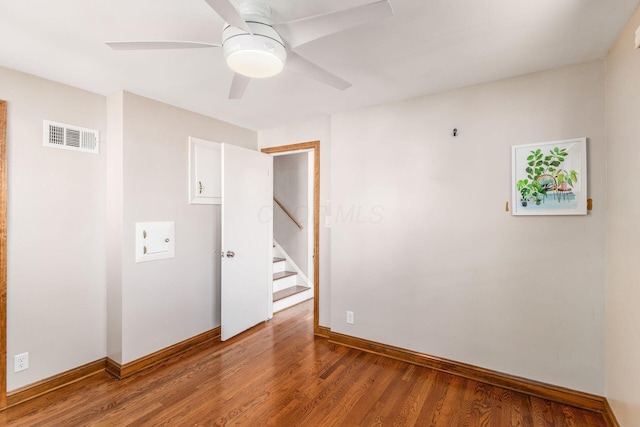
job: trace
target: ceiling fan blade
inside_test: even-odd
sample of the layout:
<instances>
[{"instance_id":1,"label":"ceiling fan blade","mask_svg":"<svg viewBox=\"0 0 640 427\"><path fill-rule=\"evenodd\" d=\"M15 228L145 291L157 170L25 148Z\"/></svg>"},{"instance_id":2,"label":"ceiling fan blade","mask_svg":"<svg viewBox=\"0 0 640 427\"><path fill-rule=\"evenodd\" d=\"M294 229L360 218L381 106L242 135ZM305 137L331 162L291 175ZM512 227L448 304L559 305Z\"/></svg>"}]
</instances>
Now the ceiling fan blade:
<instances>
[{"instance_id":1,"label":"ceiling fan blade","mask_svg":"<svg viewBox=\"0 0 640 427\"><path fill-rule=\"evenodd\" d=\"M287 57L286 69L309 77L340 90L345 90L353 85L350 83L322 68L289 49Z\"/></svg>"},{"instance_id":2,"label":"ceiling fan blade","mask_svg":"<svg viewBox=\"0 0 640 427\"><path fill-rule=\"evenodd\" d=\"M199 42L175 41L131 41L127 42L109 42L104 43L115 50L142 50L165 49L182 49L203 48L220 47L222 45Z\"/></svg>"},{"instance_id":3,"label":"ceiling fan blade","mask_svg":"<svg viewBox=\"0 0 640 427\"><path fill-rule=\"evenodd\" d=\"M289 47L293 48L328 35L342 31L379 19L393 15L393 11L388 0L375 1L375 2L339 11L309 17L274 25L275 30L287 41Z\"/></svg>"},{"instance_id":4,"label":"ceiling fan blade","mask_svg":"<svg viewBox=\"0 0 640 427\"><path fill-rule=\"evenodd\" d=\"M242 29L249 33L252 33L247 24L242 16L230 0L205 0L208 5L227 23L231 25Z\"/></svg>"},{"instance_id":5,"label":"ceiling fan blade","mask_svg":"<svg viewBox=\"0 0 640 427\"><path fill-rule=\"evenodd\" d=\"M234 72L234 75L231 86L229 94L229 99L240 99L242 98L247 87L251 79L251 78Z\"/></svg>"}]
</instances>

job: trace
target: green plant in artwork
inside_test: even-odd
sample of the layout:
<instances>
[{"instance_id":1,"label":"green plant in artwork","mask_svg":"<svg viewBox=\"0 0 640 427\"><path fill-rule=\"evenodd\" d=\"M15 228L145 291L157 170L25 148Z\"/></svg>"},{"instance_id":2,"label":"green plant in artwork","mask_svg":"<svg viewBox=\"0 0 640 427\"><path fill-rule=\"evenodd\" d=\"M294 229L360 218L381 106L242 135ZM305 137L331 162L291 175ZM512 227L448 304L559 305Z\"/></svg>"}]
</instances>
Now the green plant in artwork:
<instances>
[{"instance_id":1,"label":"green plant in artwork","mask_svg":"<svg viewBox=\"0 0 640 427\"><path fill-rule=\"evenodd\" d=\"M527 206L527 202L528 202L531 191L529 187L529 182L528 178L523 180L519 180L517 183L517 189L521 196L521 202L523 206Z\"/></svg>"},{"instance_id":2,"label":"green plant in artwork","mask_svg":"<svg viewBox=\"0 0 640 427\"><path fill-rule=\"evenodd\" d=\"M527 174L527 179L520 180L517 184L517 189L520 193L523 206L526 206L526 202L533 201L539 204L545 199L548 193L555 190L558 192L569 192L578 178L578 172L574 170L568 172L561 167L568 155L567 148L554 147L545 155L540 148L530 151L530 155L526 158L527 164L525 170Z\"/></svg>"},{"instance_id":3,"label":"green plant in artwork","mask_svg":"<svg viewBox=\"0 0 640 427\"><path fill-rule=\"evenodd\" d=\"M577 180L578 175L576 171L572 169L569 173L563 170L560 170L556 177L557 181L558 189L565 191L572 187Z\"/></svg>"},{"instance_id":4,"label":"green plant in artwork","mask_svg":"<svg viewBox=\"0 0 640 427\"><path fill-rule=\"evenodd\" d=\"M540 148L536 150L531 152L531 153L527 158L528 165L526 169L527 175L529 180L533 181L544 172L544 157Z\"/></svg>"},{"instance_id":5,"label":"green plant in artwork","mask_svg":"<svg viewBox=\"0 0 640 427\"><path fill-rule=\"evenodd\" d=\"M532 150L530 155L527 158L528 165L526 171L530 180L534 180L543 175L548 175L555 176L559 167L564 161L568 154L567 150L564 148L553 147L547 155L543 155L542 149Z\"/></svg>"},{"instance_id":6,"label":"green plant in artwork","mask_svg":"<svg viewBox=\"0 0 640 427\"><path fill-rule=\"evenodd\" d=\"M540 183L536 180L537 181L532 181L530 185L531 189L531 197L534 202L539 205L547 194L546 190L542 187Z\"/></svg>"},{"instance_id":7,"label":"green plant in artwork","mask_svg":"<svg viewBox=\"0 0 640 427\"><path fill-rule=\"evenodd\" d=\"M564 161L568 154L565 148L561 149L557 147L551 149L549 155L545 156L543 163L546 167L545 172L553 175L556 173L557 169Z\"/></svg>"}]
</instances>

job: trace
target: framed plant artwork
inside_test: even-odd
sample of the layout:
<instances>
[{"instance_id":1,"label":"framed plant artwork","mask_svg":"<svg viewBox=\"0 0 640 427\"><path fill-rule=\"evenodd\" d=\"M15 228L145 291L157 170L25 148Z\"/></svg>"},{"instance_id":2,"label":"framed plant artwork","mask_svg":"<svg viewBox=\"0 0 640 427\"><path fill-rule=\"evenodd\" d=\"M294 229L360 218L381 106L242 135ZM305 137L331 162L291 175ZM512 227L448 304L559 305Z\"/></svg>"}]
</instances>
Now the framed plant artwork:
<instances>
[{"instance_id":1,"label":"framed plant artwork","mask_svg":"<svg viewBox=\"0 0 640 427\"><path fill-rule=\"evenodd\" d=\"M512 146L512 215L587 215L587 179L586 138L573 139Z\"/></svg>"}]
</instances>

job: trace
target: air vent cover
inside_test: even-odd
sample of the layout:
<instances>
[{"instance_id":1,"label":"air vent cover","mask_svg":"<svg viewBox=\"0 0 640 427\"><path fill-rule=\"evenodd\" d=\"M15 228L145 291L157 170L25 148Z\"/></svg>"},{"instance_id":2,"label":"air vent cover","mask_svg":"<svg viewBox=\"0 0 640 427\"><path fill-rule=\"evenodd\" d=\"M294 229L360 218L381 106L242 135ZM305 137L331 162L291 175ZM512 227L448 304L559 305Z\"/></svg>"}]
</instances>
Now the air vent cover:
<instances>
[{"instance_id":1,"label":"air vent cover","mask_svg":"<svg viewBox=\"0 0 640 427\"><path fill-rule=\"evenodd\" d=\"M44 146L45 146L99 154L99 132L96 130L44 120Z\"/></svg>"}]
</instances>

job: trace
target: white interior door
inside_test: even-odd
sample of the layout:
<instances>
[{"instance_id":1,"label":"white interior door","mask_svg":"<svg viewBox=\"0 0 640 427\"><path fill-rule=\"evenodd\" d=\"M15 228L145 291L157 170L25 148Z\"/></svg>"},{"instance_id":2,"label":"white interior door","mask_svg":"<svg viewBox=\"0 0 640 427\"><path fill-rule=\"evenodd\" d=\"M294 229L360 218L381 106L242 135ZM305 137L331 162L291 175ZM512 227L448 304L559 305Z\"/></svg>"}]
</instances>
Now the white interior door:
<instances>
[{"instance_id":1,"label":"white interior door","mask_svg":"<svg viewBox=\"0 0 640 427\"><path fill-rule=\"evenodd\" d=\"M226 340L269 318L269 303L272 278L272 240L273 180L272 174L273 160L269 155L227 144L222 144L222 195L221 218L221 248L222 252L221 275L221 340Z\"/></svg>"}]
</instances>

